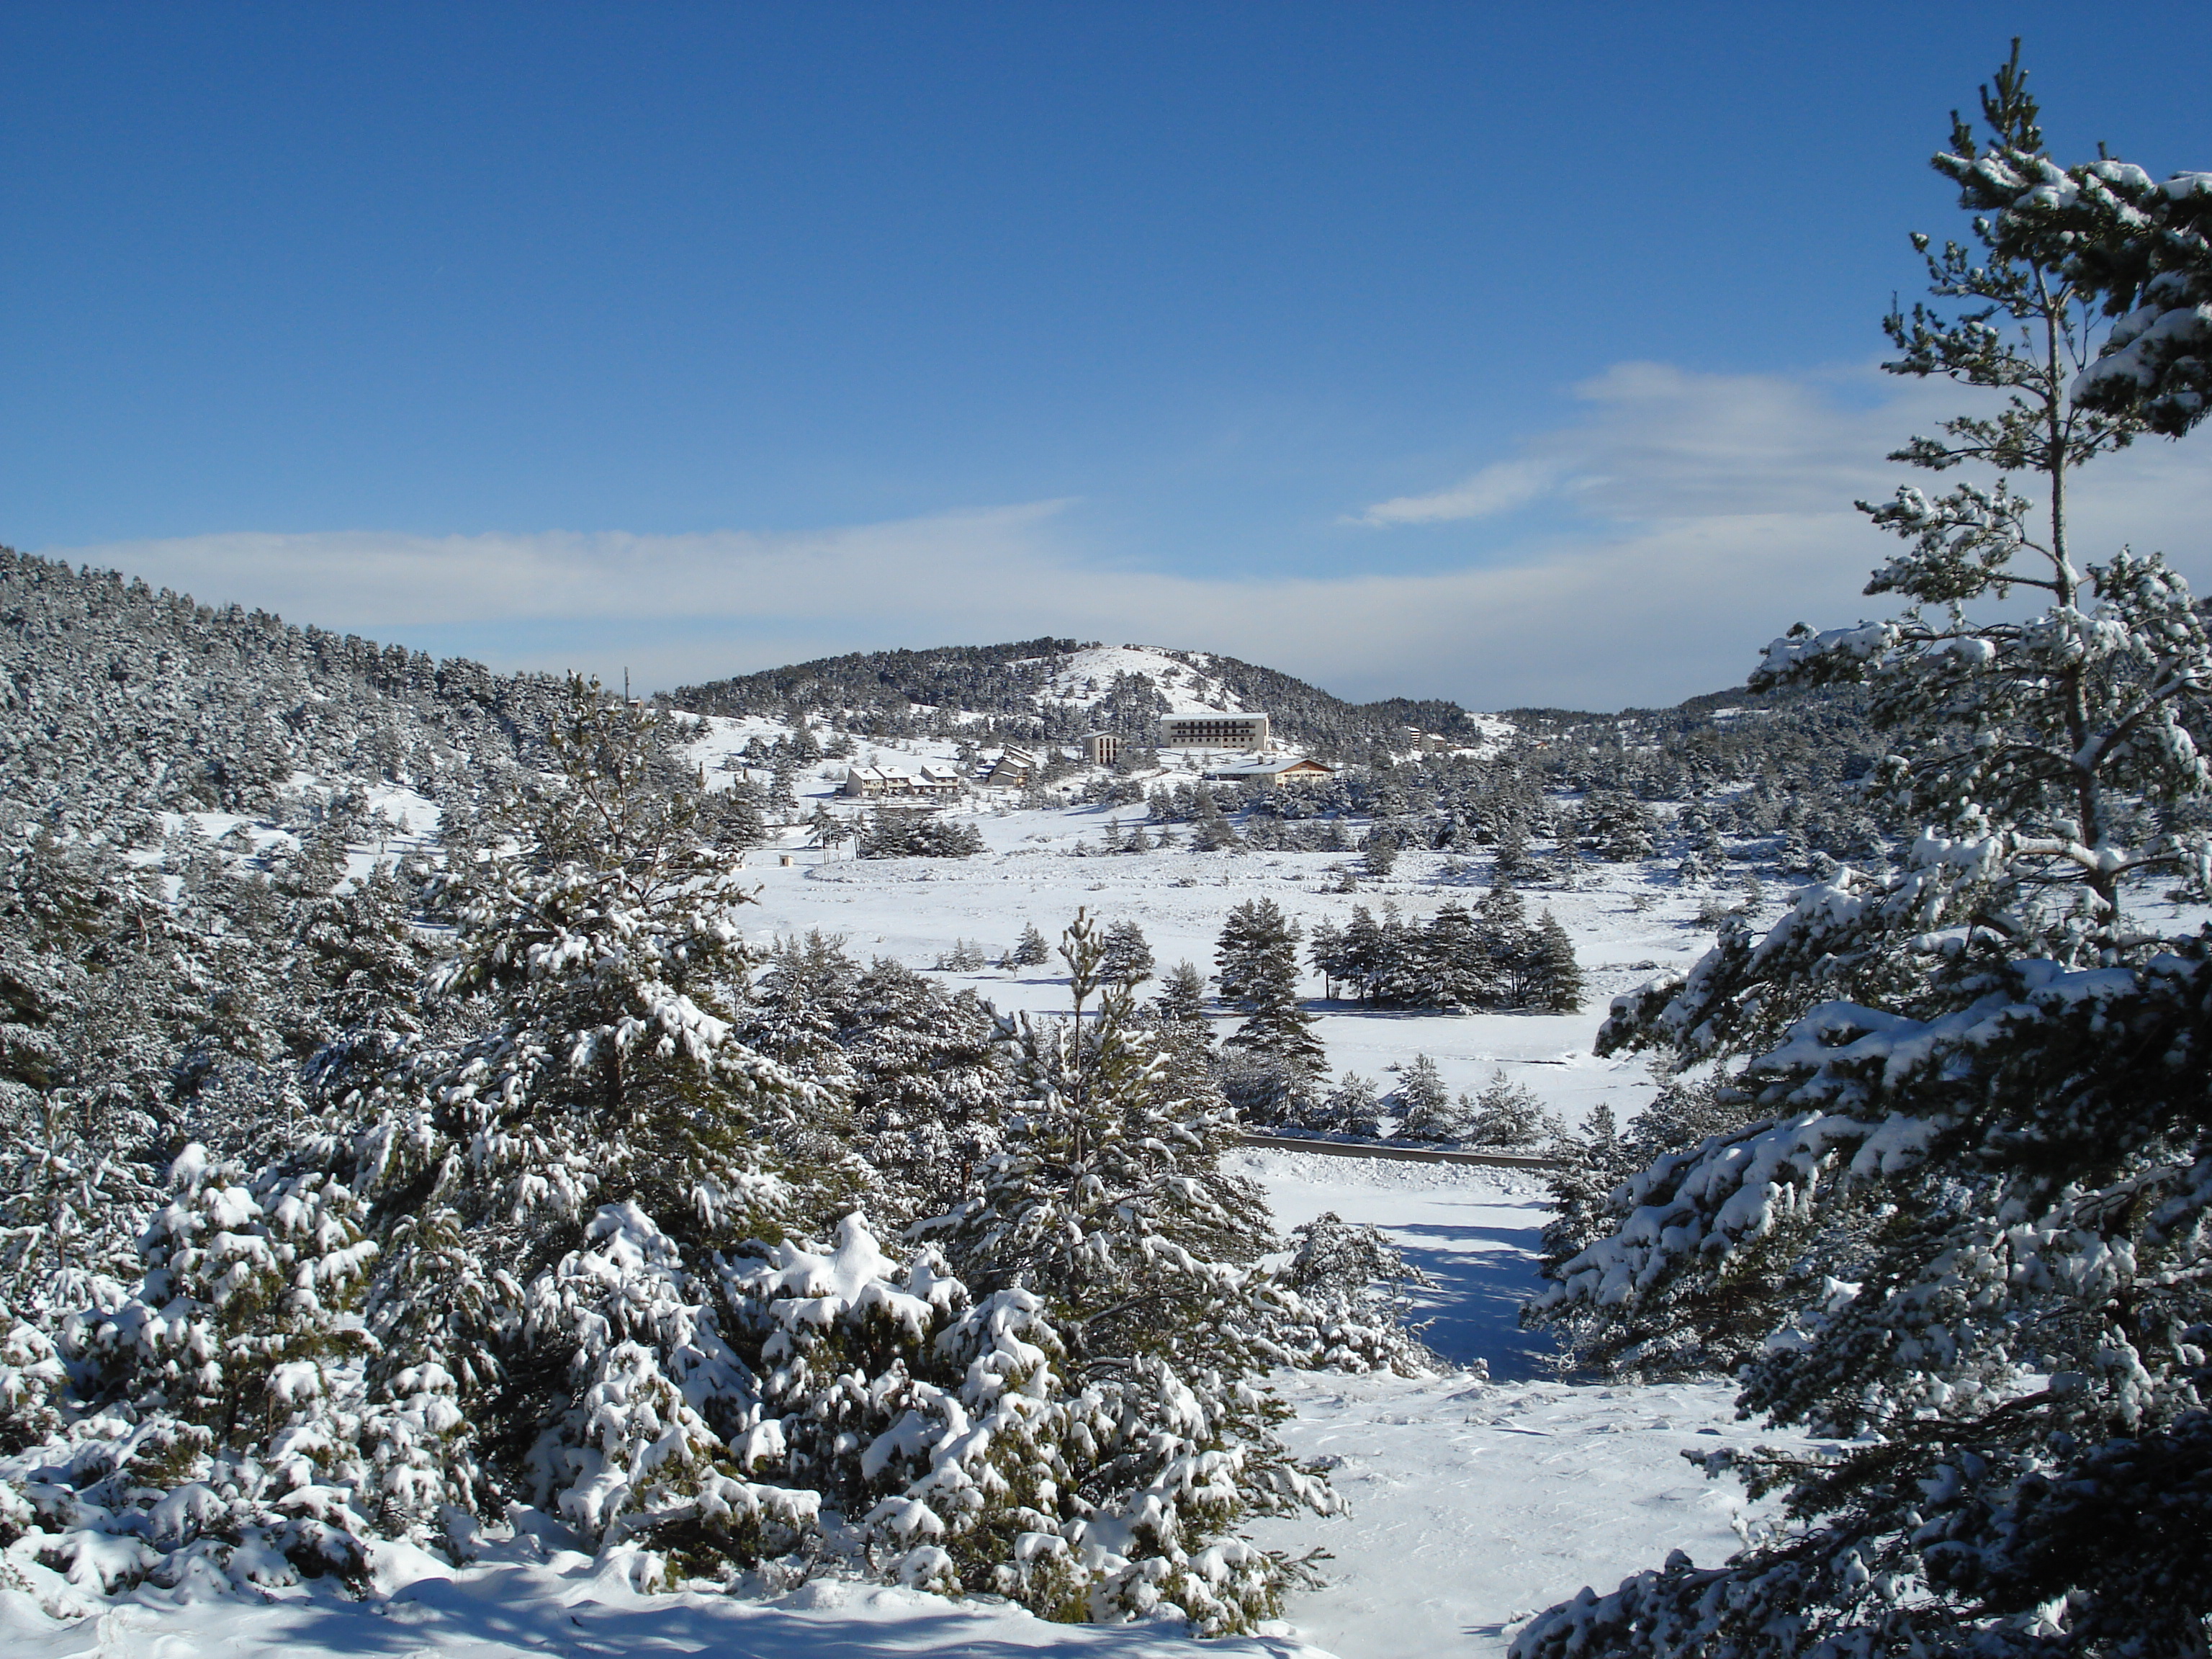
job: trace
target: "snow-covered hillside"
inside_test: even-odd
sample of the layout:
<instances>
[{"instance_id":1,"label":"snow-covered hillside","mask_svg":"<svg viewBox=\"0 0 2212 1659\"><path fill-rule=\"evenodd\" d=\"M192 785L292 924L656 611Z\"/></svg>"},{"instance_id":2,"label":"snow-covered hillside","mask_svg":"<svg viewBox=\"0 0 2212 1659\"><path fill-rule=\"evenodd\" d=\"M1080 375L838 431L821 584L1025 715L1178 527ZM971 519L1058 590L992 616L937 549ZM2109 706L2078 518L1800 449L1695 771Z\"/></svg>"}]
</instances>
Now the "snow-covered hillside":
<instances>
[{"instance_id":1,"label":"snow-covered hillside","mask_svg":"<svg viewBox=\"0 0 2212 1659\"><path fill-rule=\"evenodd\" d=\"M1066 742L1098 727L1141 744L1162 714L1265 712L1279 738L1296 747L1337 758L1360 759L1407 749L1410 731L1435 734L1446 745L1480 748L1510 738L1517 726L1500 716L1474 714L1446 701L1352 704L1297 678L1264 666L1203 651L1045 639L999 645L854 653L676 690L673 706L719 714L829 722L876 737L902 737L916 730L950 736L957 726L988 724L1020 742Z\"/></svg>"},{"instance_id":2,"label":"snow-covered hillside","mask_svg":"<svg viewBox=\"0 0 2212 1659\"><path fill-rule=\"evenodd\" d=\"M1064 656L1038 659L1048 673L1039 700L1090 708L1111 689L1118 678L1131 676L1145 679L1166 704L1163 713L1253 712L1218 681L1207 677L1200 669L1158 647L1127 645L1085 647Z\"/></svg>"}]
</instances>

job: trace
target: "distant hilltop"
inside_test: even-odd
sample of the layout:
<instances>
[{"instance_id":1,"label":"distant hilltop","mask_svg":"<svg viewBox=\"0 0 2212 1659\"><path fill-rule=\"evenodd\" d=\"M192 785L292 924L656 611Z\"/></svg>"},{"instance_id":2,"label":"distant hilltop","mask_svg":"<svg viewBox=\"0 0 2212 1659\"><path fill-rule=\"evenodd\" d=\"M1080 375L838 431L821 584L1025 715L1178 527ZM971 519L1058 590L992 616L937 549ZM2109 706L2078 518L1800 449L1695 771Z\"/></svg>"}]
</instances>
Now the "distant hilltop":
<instances>
[{"instance_id":1,"label":"distant hilltop","mask_svg":"<svg viewBox=\"0 0 2212 1659\"><path fill-rule=\"evenodd\" d=\"M1480 747L1510 737L1514 727L1497 716L1475 714L1449 701L1395 699L1352 704L1285 673L1217 653L1044 638L997 645L856 653L676 690L666 701L687 711L722 715L827 719L891 736L958 723L1002 740L1074 743L1094 732L1111 733L1133 744L1149 744L1179 724L1243 717L1261 720L1260 746L1269 737L1325 758L1358 761L1427 746Z\"/></svg>"}]
</instances>

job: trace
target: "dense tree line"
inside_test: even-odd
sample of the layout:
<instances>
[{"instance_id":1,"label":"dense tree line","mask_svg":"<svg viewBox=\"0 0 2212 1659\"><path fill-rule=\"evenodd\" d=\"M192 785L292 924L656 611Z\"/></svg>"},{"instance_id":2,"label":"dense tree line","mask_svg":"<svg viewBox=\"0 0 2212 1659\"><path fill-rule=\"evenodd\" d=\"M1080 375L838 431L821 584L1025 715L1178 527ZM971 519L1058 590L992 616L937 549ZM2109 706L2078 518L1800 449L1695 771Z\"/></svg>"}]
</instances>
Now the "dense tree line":
<instances>
[{"instance_id":1,"label":"dense tree line","mask_svg":"<svg viewBox=\"0 0 2212 1659\"><path fill-rule=\"evenodd\" d=\"M1522 894L1510 885L1495 887L1472 909L1449 900L1425 923L1414 927L1389 907L1379 921L1364 905L1356 906L1345 927L1318 926L1310 945L1310 959L1332 994L1342 988L1364 1002L1468 1012L1480 1009L1527 1009L1551 1012L1574 1012L1583 1000L1583 979L1569 936L1547 910L1531 924Z\"/></svg>"},{"instance_id":2,"label":"dense tree line","mask_svg":"<svg viewBox=\"0 0 2212 1659\"><path fill-rule=\"evenodd\" d=\"M381 781L410 785L432 797L471 791L502 766L542 763L541 737L561 690L554 678L499 676L467 659L443 660L347 635L289 626L264 612L209 606L113 573L91 571L0 548L0 798L58 828L143 835L143 812L214 810L258 816L272 811L301 771L361 786Z\"/></svg>"},{"instance_id":3,"label":"dense tree line","mask_svg":"<svg viewBox=\"0 0 2212 1659\"><path fill-rule=\"evenodd\" d=\"M981 853L985 848L980 830L971 823L922 812L892 809L871 812L856 836L856 852L863 858L923 857L964 858Z\"/></svg>"}]
</instances>

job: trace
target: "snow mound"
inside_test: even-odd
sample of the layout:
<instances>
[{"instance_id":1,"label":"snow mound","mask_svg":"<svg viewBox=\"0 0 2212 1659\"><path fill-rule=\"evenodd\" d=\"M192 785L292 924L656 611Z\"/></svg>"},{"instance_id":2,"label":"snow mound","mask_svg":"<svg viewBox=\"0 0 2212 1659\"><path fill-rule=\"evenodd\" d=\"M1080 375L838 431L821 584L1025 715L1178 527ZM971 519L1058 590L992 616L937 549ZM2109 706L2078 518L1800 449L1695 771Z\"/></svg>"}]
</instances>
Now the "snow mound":
<instances>
[{"instance_id":1,"label":"snow mound","mask_svg":"<svg viewBox=\"0 0 2212 1659\"><path fill-rule=\"evenodd\" d=\"M148 1588L96 1607L75 1606L66 1584L0 1589L0 1644L20 1659L64 1659L64 1656L282 1656L286 1659L378 1654L408 1659L538 1659L546 1655L712 1654L734 1659L818 1659L824 1655L965 1654L1063 1659L1328 1659L1328 1655L1281 1634L1197 1643L1163 1623L1112 1627L1052 1624L1004 1602L959 1602L904 1589L819 1578L762 1601L701 1591L644 1595L633 1588L620 1559L597 1565L548 1527L487 1547L478 1564L458 1570L401 1544L376 1547L374 1593L356 1600L317 1581L246 1596L204 1585L164 1592Z\"/></svg>"}]
</instances>

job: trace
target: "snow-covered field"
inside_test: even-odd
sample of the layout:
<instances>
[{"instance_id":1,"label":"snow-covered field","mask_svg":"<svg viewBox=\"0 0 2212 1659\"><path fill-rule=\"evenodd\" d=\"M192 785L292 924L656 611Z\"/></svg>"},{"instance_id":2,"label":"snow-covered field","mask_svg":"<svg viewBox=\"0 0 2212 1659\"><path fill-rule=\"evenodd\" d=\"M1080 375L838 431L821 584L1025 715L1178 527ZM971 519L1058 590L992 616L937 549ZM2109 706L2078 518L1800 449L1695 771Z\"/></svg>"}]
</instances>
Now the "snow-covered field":
<instances>
[{"instance_id":1,"label":"snow-covered field","mask_svg":"<svg viewBox=\"0 0 2212 1659\"><path fill-rule=\"evenodd\" d=\"M1750 1438L1722 1386L1581 1387L1551 1380L1516 1310L1535 1285L1534 1245L1547 1215L1540 1182L1524 1172L1249 1150L1235 1156L1267 1188L1283 1230L1326 1212L1385 1227L1437 1285L1423 1300L1431 1343L1450 1359L1489 1368L1425 1382L1308 1374L1281 1380L1298 1413L1287 1435L1300 1453L1328 1462L1349 1510L1329 1519L1270 1522L1258 1534L1268 1547L1327 1551L1326 1586L1296 1596L1285 1626L1252 1638L1197 1645L1165 1626L1101 1631L1046 1625L1005 1604L961 1606L899 1589L819 1582L762 1596L643 1595L551 1534L505 1542L462 1569L397 1547L380 1553L377 1593L358 1601L313 1585L272 1590L249 1605L232 1592L141 1590L116 1602L52 1582L11 1586L0 1566L0 1641L21 1656L387 1655L395 1659L505 1659L506 1655L1094 1655L1498 1654L1529 1612L1685 1549L1708 1561L1734 1547L1741 1493L1704 1480L1679 1453ZM843 936L855 957L889 957L925 970L963 939L997 957L1031 923L1053 938L1079 908L1140 923L1163 969L1186 958L1210 970L1214 940L1231 905L1265 896L1309 927L1391 902L1418 921L1452 897L1479 898L1489 870L1407 853L1388 879L1333 891L1344 854L1103 854L1113 823L1142 810L969 808L989 850L971 860L859 860L803 845L796 830L748 859L759 892L747 927L763 943L816 929ZM1686 923L1698 899L1632 866L1602 866L1565 889L1528 889L1530 915L1549 908L1568 929L1590 980L1590 1000L1579 1015L1422 1016L1317 1004L1333 1070L1354 1069L1382 1083L1418 1053L1432 1056L1452 1088L1474 1090L1501 1068L1571 1124L1603 1101L1626 1121L1651 1092L1643 1062L1596 1060L1589 1050L1606 1000L1662 967L1687 964L1707 941ZM1065 985L1049 969L945 974L1006 1010L1062 1007ZM712 778L728 754L771 723L715 720L702 726L696 751ZM434 835L435 805L396 791L386 805L394 842ZM950 758L951 744L863 745L852 760L905 765ZM800 784L805 807L830 803L846 761L827 761ZM1196 707L1211 690L1194 674L1186 690Z\"/></svg>"},{"instance_id":2,"label":"snow-covered field","mask_svg":"<svg viewBox=\"0 0 2212 1659\"><path fill-rule=\"evenodd\" d=\"M975 860L856 860L850 851L784 843L756 851L748 872L760 890L748 930L763 942L816 929L842 936L856 957L887 957L924 969L964 939L997 959L1031 922L1053 939L1080 906L1103 918L1137 920L1163 969L1186 959L1211 973L1215 941L1229 908L1249 899L1268 897L1306 927L1393 904L1417 922L1452 900L1472 906L1491 879L1487 863L1412 851L1402 855L1388 879L1361 878L1353 895L1328 890L1351 854L1270 852L1195 854L1180 848L1110 855L1102 849L1146 816L1138 805L1018 811L986 793L968 811L989 850ZM1687 966L1710 939L1686 925L1701 896L1652 879L1644 866L1595 866L1571 890L1531 886L1524 893L1531 918L1548 908L1570 932L1589 984L1584 1013L1443 1016L1316 1003L1334 1072L1352 1069L1388 1085L1389 1070L1427 1053L1453 1090L1478 1088L1498 1068L1531 1087L1571 1126L1603 1100L1625 1121L1651 1092L1644 1062L1594 1059L1591 1043L1606 1002L1667 966ZM801 806L858 813L835 789L848 764L881 761L907 769L952 759L954 744L919 739L903 745L863 744L852 761L826 760L801 784ZM947 975L947 983L968 983L1004 1011L1048 1012L1064 1006L1064 984L1048 969ZM780 735L775 722L709 718L691 751L712 780L729 777L720 763L753 735ZM1195 773L1169 771L1153 782L1193 782Z\"/></svg>"},{"instance_id":3,"label":"snow-covered field","mask_svg":"<svg viewBox=\"0 0 2212 1659\"><path fill-rule=\"evenodd\" d=\"M641 1595L613 1567L595 1568L590 1557L526 1539L460 1571L413 1551L386 1547L377 1593L358 1600L311 1588L270 1594L253 1606L227 1594L209 1598L142 1589L119 1603L58 1625L19 1592L0 1589L0 1639L16 1659L227 1659L245 1656L360 1656L363 1659L600 1659L696 1655L727 1659L886 1659L901 1655L975 1656L975 1659L1163 1659L1202 1652L1231 1659L1327 1659L1288 1635L1196 1644L1166 1626L1112 1629L1051 1625L1009 1605L957 1605L927 1593L849 1583L815 1583L758 1600L691 1593Z\"/></svg>"}]
</instances>

